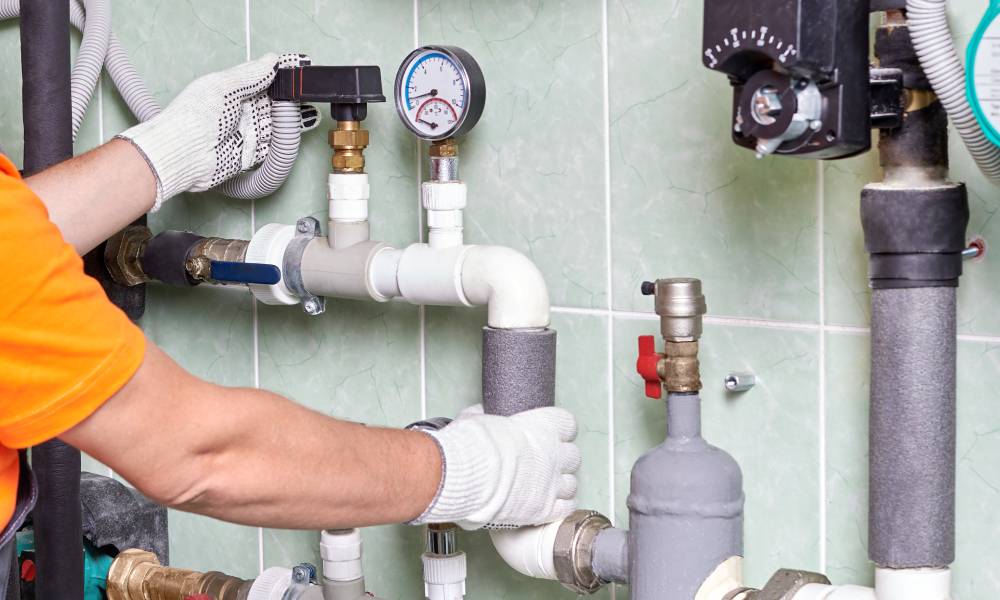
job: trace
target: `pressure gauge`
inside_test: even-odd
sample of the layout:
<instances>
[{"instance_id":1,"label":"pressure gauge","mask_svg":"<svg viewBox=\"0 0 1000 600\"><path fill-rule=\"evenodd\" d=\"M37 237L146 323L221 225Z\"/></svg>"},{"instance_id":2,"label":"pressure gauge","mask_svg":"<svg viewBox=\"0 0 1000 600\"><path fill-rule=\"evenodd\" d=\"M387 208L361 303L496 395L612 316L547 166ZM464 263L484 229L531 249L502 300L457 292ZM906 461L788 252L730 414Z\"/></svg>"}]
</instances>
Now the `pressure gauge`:
<instances>
[{"instance_id":1,"label":"pressure gauge","mask_svg":"<svg viewBox=\"0 0 1000 600\"><path fill-rule=\"evenodd\" d=\"M466 134L476 125L484 110L486 91L484 77L479 66L469 53L460 48L452 46L425 46L414 51L404 60L398 71L395 82L395 98L397 111L404 124L420 138L431 141L441 140Z\"/></svg>"}]
</instances>

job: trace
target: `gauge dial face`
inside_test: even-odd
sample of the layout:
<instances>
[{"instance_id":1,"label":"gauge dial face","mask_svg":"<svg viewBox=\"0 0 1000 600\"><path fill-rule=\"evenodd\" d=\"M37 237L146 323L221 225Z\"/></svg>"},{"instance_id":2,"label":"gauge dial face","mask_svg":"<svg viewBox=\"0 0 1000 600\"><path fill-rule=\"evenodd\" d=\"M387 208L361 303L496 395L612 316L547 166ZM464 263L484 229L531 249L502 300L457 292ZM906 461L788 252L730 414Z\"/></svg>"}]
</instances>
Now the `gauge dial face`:
<instances>
[{"instance_id":1,"label":"gauge dial face","mask_svg":"<svg viewBox=\"0 0 1000 600\"><path fill-rule=\"evenodd\" d=\"M482 90L478 95L484 95L481 72L473 59L462 51L446 47L425 47L414 52L405 60L397 75L396 86L396 108L407 127L421 138L429 140L440 140L466 132L474 124L482 110L483 99L478 100L478 114L475 108L477 88Z\"/></svg>"}]
</instances>

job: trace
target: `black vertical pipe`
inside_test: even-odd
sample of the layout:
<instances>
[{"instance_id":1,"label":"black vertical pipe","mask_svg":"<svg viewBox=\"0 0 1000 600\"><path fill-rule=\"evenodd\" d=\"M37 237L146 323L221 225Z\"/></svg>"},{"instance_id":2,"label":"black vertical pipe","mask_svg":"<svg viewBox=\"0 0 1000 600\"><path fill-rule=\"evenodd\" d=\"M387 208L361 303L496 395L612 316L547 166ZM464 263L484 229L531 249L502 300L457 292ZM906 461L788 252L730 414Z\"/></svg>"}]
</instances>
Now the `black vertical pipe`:
<instances>
[{"instance_id":1,"label":"black vertical pipe","mask_svg":"<svg viewBox=\"0 0 1000 600\"><path fill-rule=\"evenodd\" d=\"M869 557L879 567L895 569L948 566L955 558L956 362L956 300L969 213L965 185L948 182L947 117L919 67L906 25L899 19L878 29L875 48L882 67L901 68L910 101L899 128L880 132L879 154L888 183L868 185L862 192L861 214L869 260L872 293L870 422Z\"/></svg>"},{"instance_id":2,"label":"black vertical pipe","mask_svg":"<svg viewBox=\"0 0 1000 600\"><path fill-rule=\"evenodd\" d=\"M26 175L31 175L71 157L73 153L70 66L69 3L63 0L24 0L21 4L20 28L22 71L22 92L24 135L24 170Z\"/></svg>"},{"instance_id":3,"label":"black vertical pipe","mask_svg":"<svg viewBox=\"0 0 1000 600\"><path fill-rule=\"evenodd\" d=\"M73 152L70 65L69 3L65 0L22 0L20 22L24 140L24 168L26 175L36 173L71 157ZM73 600L83 598L83 553L79 487L81 462L79 451L54 439L32 449L32 461L39 487L39 499L33 514L35 532L37 569L36 596L39 600Z\"/></svg>"}]
</instances>

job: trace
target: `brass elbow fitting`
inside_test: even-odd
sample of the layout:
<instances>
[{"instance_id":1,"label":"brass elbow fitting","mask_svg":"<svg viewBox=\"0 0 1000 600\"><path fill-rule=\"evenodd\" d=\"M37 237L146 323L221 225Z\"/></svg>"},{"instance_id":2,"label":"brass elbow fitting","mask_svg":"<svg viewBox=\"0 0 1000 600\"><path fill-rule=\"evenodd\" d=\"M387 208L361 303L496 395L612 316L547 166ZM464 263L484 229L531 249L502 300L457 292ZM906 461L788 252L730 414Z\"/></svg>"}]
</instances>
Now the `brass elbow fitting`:
<instances>
[{"instance_id":1,"label":"brass elbow fitting","mask_svg":"<svg viewBox=\"0 0 1000 600\"><path fill-rule=\"evenodd\" d=\"M236 578L217 572L202 573L194 571L162 566L154 554L141 550L131 549L121 552L112 564L107 579L107 594L109 600L183 600L192 595L205 594L217 600L240 600L246 598L253 581Z\"/></svg>"},{"instance_id":2,"label":"brass elbow fitting","mask_svg":"<svg viewBox=\"0 0 1000 600\"><path fill-rule=\"evenodd\" d=\"M369 131L362 128L360 121L337 121L337 128L329 132L329 144L333 149L332 166L335 173L363 173L365 169L364 151L370 143Z\"/></svg>"}]
</instances>

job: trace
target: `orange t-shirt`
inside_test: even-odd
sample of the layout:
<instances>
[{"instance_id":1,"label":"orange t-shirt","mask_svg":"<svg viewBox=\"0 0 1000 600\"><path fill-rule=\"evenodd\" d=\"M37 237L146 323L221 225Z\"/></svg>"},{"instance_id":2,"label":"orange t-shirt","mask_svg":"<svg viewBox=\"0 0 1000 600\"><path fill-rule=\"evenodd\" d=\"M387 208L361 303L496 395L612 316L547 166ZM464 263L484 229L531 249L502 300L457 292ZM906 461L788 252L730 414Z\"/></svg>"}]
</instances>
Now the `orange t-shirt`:
<instances>
[{"instance_id":1,"label":"orange t-shirt","mask_svg":"<svg viewBox=\"0 0 1000 600\"><path fill-rule=\"evenodd\" d=\"M0 154L0 257L3 267L0 279L0 531L8 523L14 509L18 477L17 449L30 447L59 435L86 419L130 379L143 360L145 345L143 333L109 300L98 282L84 273L82 260L51 223L45 206L20 178L15 166Z\"/></svg>"}]
</instances>

